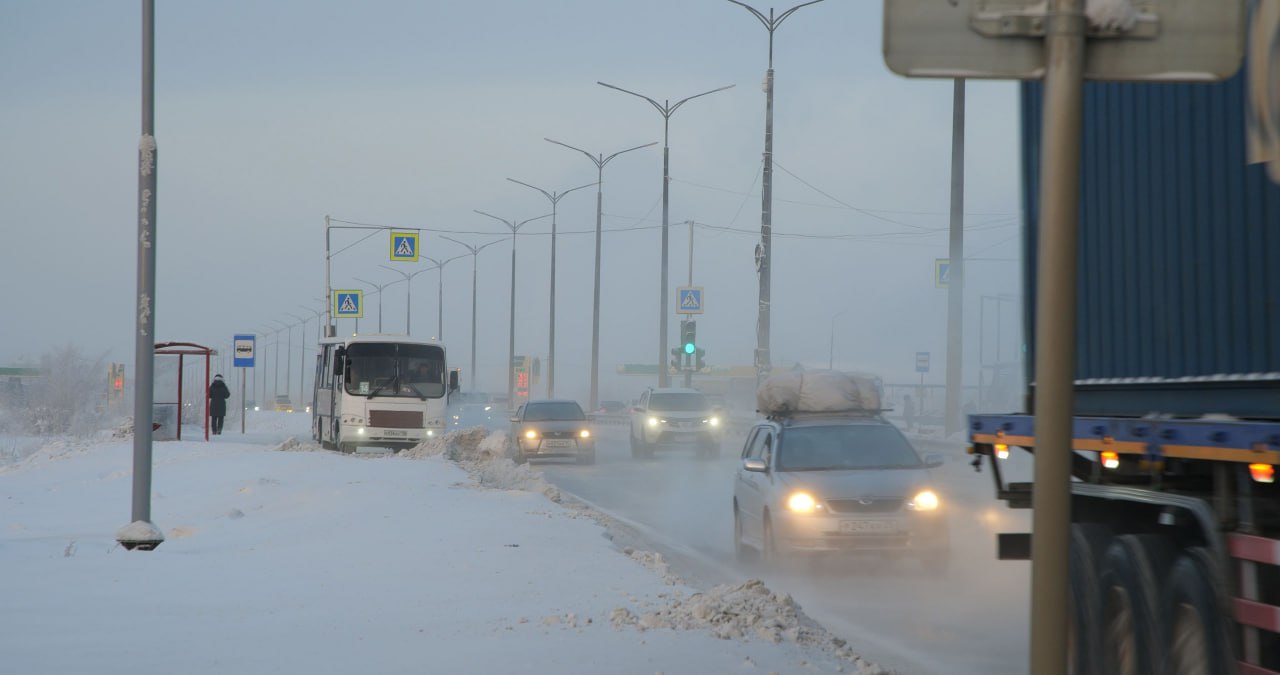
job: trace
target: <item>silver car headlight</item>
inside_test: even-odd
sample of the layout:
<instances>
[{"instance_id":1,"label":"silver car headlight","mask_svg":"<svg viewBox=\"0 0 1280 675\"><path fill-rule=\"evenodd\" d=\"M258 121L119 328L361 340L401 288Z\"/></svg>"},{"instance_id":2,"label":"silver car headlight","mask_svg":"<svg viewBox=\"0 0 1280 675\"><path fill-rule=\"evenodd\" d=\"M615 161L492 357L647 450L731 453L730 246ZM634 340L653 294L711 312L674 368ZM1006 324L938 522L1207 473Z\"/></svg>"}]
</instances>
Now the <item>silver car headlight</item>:
<instances>
[{"instance_id":1,"label":"silver car headlight","mask_svg":"<svg viewBox=\"0 0 1280 675\"><path fill-rule=\"evenodd\" d=\"M907 505L910 508L919 511L933 511L938 509L940 505L939 497L933 491L925 489L917 493Z\"/></svg>"},{"instance_id":2,"label":"silver car headlight","mask_svg":"<svg viewBox=\"0 0 1280 675\"><path fill-rule=\"evenodd\" d=\"M648 426L652 427L656 427L659 423L659 419L656 417L649 417L647 421Z\"/></svg>"},{"instance_id":3,"label":"silver car headlight","mask_svg":"<svg viewBox=\"0 0 1280 675\"><path fill-rule=\"evenodd\" d=\"M813 496L804 491L799 491L793 493L787 497L786 504L789 511L796 513L813 513L817 507L817 503Z\"/></svg>"}]
</instances>

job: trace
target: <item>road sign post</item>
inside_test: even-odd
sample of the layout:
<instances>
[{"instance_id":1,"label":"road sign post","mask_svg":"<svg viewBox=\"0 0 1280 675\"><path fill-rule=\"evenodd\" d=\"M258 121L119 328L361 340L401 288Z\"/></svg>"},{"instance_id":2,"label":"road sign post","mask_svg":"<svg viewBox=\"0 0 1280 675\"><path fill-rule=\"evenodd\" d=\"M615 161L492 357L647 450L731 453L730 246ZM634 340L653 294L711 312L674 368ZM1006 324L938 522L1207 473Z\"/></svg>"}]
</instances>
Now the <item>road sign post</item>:
<instances>
[{"instance_id":1,"label":"road sign post","mask_svg":"<svg viewBox=\"0 0 1280 675\"><path fill-rule=\"evenodd\" d=\"M256 336L251 334L238 334L233 336L233 367L240 370L240 385L241 431L243 436L246 430L247 405L246 392L246 381L245 368L254 368L256 356L255 352L256 342Z\"/></svg>"},{"instance_id":2,"label":"road sign post","mask_svg":"<svg viewBox=\"0 0 1280 675\"><path fill-rule=\"evenodd\" d=\"M1041 204L1036 286L1035 423L1037 446L1033 491L1031 642L1029 671L1041 675L1065 675L1067 664L1067 566L1070 525L1070 471L1076 316L1076 259L1083 80L1216 82L1236 72L1243 54L1244 0L1167 0L1157 5L1059 0L886 0L884 4L884 57L891 70L911 77L1044 79L1044 111L1041 156Z\"/></svg>"}]
</instances>

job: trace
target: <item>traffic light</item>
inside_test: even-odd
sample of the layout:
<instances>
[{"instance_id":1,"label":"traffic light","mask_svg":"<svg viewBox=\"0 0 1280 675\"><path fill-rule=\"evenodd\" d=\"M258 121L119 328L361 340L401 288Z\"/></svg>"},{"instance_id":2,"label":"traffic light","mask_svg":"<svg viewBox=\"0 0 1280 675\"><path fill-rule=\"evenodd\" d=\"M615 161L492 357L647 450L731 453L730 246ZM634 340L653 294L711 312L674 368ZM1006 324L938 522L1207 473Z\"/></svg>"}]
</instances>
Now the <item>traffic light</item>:
<instances>
[{"instance_id":1,"label":"traffic light","mask_svg":"<svg viewBox=\"0 0 1280 675\"><path fill-rule=\"evenodd\" d=\"M704 358L706 350L702 348L696 348L696 365L695 370L701 372L707 368Z\"/></svg>"},{"instance_id":2,"label":"traffic light","mask_svg":"<svg viewBox=\"0 0 1280 675\"><path fill-rule=\"evenodd\" d=\"M696 340L696 321L690 320L681 321L682 348L685 354L692 356L697 351Z\"/></svg>"},{"instance_id":3,"label":"traffic light","mask_svg":"<svg viewBox=\"0 0 1280 675\"><path fill-rule=\"evenodd\" d=\"M672 359L670 363L671 372L677 372L682 369L683 361L683 352L681 348L671 348Z\"/></svg>"}]
</instances>

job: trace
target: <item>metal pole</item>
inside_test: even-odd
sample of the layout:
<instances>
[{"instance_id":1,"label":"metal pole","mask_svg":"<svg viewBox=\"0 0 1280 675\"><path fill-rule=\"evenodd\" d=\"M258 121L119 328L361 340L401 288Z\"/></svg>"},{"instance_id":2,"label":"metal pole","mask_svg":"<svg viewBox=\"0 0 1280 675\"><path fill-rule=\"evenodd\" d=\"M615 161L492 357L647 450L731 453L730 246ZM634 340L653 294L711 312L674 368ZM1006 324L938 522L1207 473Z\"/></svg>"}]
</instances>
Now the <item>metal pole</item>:
<instances>
[{"instance_id":1,"label":"metal pole","mask_svg":"<svg viewBox=\"0 0 1280 675\"><path fill-rule=\"evenodd\" d=\"M761 12L737 0L728 0L750 11L768 32L768 65L764 85L766 96L765 145L763 158L761 236L758 251L759 299L757 327L757 347L755 358L758 381L766 378L771 368L770 342L771 273L772 160L774 81L774 73L772 60L774 32L789 16L802 7L817 3L823 0L812 0L790 8L775 18L772 7L767 19Z\"/></svg>"},{"instance_id":2,"label":"metal pole","mask_svg":"<svg viewBox=\"0 0 1280 675\"><path fill-rule=\"evenodd\" d=\"M965 109L965 79L956 78L953 85L953 110L949 261L946 384L944 434L949 435L960 430L961 399L962 391L963 296L964 266L963 240Z\"/></svg>"},{"instance_id":3,"label":"metal pole","mask_svg":"<svg viewBox=\"0 0 1280 675\"><path fill-rule=\"evenodd\" d=\"M336 332L333 322L332 311L333 296L332 295L330 263L331 258L330 245L330 218L327 214L325 217L325 274L326 296L326 311L325 336L330 337L334 336Z\"/></svg>"},{"instance_id":4,"label":"metal pole","mask_svg":"<svg viewBox=\"0 0 1280 675\"><path fill-rule=\"evenodd\" d=\"M656 145L654 142L615 152L606 157L601 153L594 155L586 151L545 137L546 141L580 152L595 164L598 170L595 245L595 258L593 288L592 349L590 375L590 394L589 409L594 410L598 407L599 399L598 383L599 379L599 328L601 283L602 198L603 168L608 162L624 153Z\"/></svg>"},{"instance_id":5,"label":"metal pole","mask_svg":"<svg viewBox=\"0 0 1280 675\"><path fill-rule=\"evenodd\" d=\"M470 368L470 376L472 383L472 387L478 390L477 383L478 379L478 375L476 371L476 339L477 293L477 280L478 250L473 252L473 263L471 329Z\"/></svg>"},{"instance_id":6,"label":"metal pole","mask_svg":"<svg viewBox=\"0 0 1280 675\"><path fill-rule=\"evenodd\" d=\"M1036 459L1034 463L1030 672L1040 675L1065 675L1068 658L1068 550L1071 519L1070 482L1073 392L1076 346L1076 268L1084 45L1083 0L1052 0L1050 7L1046 48L1040 222L1038 257L1035 364L1035 431L1037 438Z\"/></svg>"},{"instance_id":7,"label":"metal pole","mask_svg":"<svg viewBox=\"0 0 1280 675\"><path fill-rule=\"evenodd\" d=\"M692 286L693 280L694 220L686 221L689 226L688 273L688 280L687 285ZM685 361L693 361L693 364L687 363L684 374L684 386L687 388L691 387L692 368L696 367L696 349L695 354L691 355L685 354ZM686 314L686 321L690 318Z\"/></svg>"},{"instance_id":8,"label":"metal pole","mask_svg":"<svg viewBox=\"0 0 1280 675\"><path fill-rule=\"evenodd\" d=\"M660 309L658 362L659 387L669 387L669 380L667 369L662 366L667 354L668 306L668 265L669 243L669 126L670 114L665 114L664 120L663 173L660 284ZM669 100L664 100L669 110Z\"/></svg>"},{"instance_id":9,"label":"metal pole","mask_svg":"<svg viewBox=\"0 0 1280 675\"><path fill-rule=\"evenodd\" d=\"M514 337L516 274L516 243L517 233L516 229L512 227L512 243L509 311L509 341L507 379L508 399L508 405L510 409L515 409L514 386Z\"/></svg>"},{"instance_id":10,"label":"metal pole","mask_svg":"<svg viewBox=\"0 0 1280 675\"><path fill-rule=\"evenodd\" d=\"M246 377L244 368L239 368L240 373L241 413L241 426L242 436L246 431L245 419L247 416L247 401L245 392L246 388Z\"/></svg>"},{"instance_id":11,"label":"metal pole","mask_svg":"<svg viewBox=\"0 0 1280 675\"><path fill-rule=\"evenodd\" d=\"M117 532L117 541L127 549L152 550L164 540L163 534L151 523L150 502L152 475L152 460L154 384L155 271L156 265L156 219L158 155L154 132L154 0L142 0L142 91L141 134L139 149L136 328L135 333L135 380L133 470L131 524Z\"/></svg>"},{"instance_id":12,"label":"metal pole","mask_svg":"<svg viewBox=\"0 0 1280 675\"><path fill-rule=\"evenodd\" d=\"M690 100L728 89L736 85L728 85L694 95L671 104L666 98L662 105L649 97L602 82L598 84L645 99L664 117L663 184L663 206L661 248L660 307L658 367L659 387L669 387L669 376L664 365L667 351L669 222L669 121L674 112Z\"/></svg>"},{"instance_id":13,"label":"metal pole","mask_svg":"<svg viewBox=\"0 0 1280 675\"><path fill-rule=\"evenodd\" d=\"M439 265L438 270L438 318L436 335L438 340L442 342L444 341L442 328L443 324L443 265Z\"/></svg>"}]
</instances>

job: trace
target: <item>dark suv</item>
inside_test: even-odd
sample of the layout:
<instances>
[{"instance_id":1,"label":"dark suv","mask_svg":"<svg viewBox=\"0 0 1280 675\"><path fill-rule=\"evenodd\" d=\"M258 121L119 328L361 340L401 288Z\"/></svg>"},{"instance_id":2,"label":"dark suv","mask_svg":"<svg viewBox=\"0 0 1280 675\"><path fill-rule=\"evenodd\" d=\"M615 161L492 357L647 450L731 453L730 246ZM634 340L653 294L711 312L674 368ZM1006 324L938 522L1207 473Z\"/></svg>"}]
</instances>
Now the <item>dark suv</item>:
<instances>
[{"instance_id":1,"label":"dark suv","mask_svg":"<svg viewBox=\"0 0 1280 675\"><path fill-rule=\"evenodd\" d=\"M643 393L637 405L632 408L630 426L630 442L632 457L652 457L659 446L696 448L698 457L710 459L718 456L724 433L724 420L708 398L697 390L678 388L650 388Z\"/></svg>"}]
</instances>

